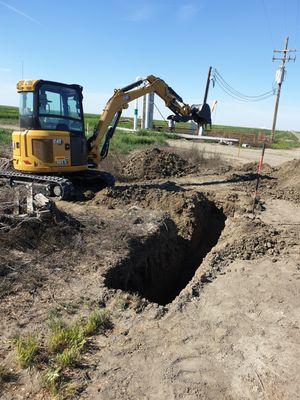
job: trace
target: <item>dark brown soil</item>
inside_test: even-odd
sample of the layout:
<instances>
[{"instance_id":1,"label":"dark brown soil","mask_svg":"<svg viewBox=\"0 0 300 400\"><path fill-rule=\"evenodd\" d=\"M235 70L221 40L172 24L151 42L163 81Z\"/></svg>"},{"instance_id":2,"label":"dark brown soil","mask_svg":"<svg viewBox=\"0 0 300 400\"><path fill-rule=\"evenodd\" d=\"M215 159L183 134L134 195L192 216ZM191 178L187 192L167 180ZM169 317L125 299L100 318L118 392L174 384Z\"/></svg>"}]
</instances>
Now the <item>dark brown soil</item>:
<instances>
[{"instance_id":1,"label":"dark brown soil","mask_svg":"<svg viewBox=\"0 0 300 400\"><path fill-rule=\"evenodd\" d=\"M157 148L148 150L136 151L126 160L126 164L123 168L123 172L124 176L133 179L152 179L182 176L190 172L192 168L186 160L177 154Z\"/></svg>"}]
</instances>

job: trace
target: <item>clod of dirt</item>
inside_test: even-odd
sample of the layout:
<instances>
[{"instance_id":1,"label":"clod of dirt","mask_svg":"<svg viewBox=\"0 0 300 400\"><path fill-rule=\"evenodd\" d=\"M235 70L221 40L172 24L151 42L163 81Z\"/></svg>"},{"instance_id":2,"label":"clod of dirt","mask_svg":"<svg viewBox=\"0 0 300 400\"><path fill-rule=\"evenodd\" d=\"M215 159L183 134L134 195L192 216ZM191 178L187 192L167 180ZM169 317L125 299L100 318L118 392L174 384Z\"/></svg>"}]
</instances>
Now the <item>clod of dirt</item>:
<instances>
[{"instance_id":1,"label":"clod of dirt","mask_svg":"<svg viewBox=\"0 0 300 400\"><path fill-rule=\"evenodd\" d=\"M179 177L191 172L191 167L188 162L177 154L166 151L156 148L153 149L134 152L128 159L126 164L123 168L123 173L126 177L134 179L152 179L170 177Z\"/></svg>"}]
</instances>

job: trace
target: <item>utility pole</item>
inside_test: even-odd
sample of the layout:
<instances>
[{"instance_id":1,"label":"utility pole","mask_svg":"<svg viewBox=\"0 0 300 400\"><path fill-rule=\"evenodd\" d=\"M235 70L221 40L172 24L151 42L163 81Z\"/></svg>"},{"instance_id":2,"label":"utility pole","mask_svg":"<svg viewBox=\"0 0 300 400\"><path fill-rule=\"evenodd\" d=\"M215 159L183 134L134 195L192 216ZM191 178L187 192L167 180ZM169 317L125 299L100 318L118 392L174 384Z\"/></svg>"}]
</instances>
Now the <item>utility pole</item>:
<instances>
[{"instance_id":1,"label":"utility pole","mask_svg":"<svg viewBox=\"0 0 300 400\"><path fill-rule=\"evenodd\" d=\"M208 75L207 79L205 92L204 97L203 104L206 104L207 102L208 94L210 85L211 77L212 67L210 66L209 68Z\"/></svg>"},{"instance_id":2,"label":"utility pole","mask_svg":"<svg viewBox=\"0 0 300 400\"><path fill-rule=\"evenodd\" d=\"M274 114L273 119L271 137L271 143L273 142L275 138L275 134L277 118L280 97L282 84L284 80L285 70L285 63L291 61L295 61L297 57L292 57L288 54L296 51L296 49L288 49L289 37L287 37L285 42L285 46L284 50L274 50L274 53L278 53L282 54L282 57L274 57L274 54L272 60L273 61L277 60L281 61L281 64L278 71L277 70L276 79L278 86L275 104Z\"/></svg>"}]
</instances>

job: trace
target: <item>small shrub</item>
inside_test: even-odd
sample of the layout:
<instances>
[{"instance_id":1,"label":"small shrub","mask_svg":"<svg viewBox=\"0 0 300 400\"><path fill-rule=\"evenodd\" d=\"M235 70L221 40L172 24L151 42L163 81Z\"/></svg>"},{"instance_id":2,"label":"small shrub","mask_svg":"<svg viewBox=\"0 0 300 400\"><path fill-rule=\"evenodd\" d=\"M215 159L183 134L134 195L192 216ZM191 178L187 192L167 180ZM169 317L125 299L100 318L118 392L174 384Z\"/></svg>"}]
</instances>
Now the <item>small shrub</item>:
<instances>
[{"instance_id":1,"label":"small shrub","mask_svg":"<svg viewBox=\"0 0 300 400\"><path fill-rule=\"evenodd\" d=\"M66 400L73 400L76 398L78 398L78 396L83 389L83 386L78 383L74 382L67 382L60 386L60 393L61 399Z\"/></svg>"},{"instance_id":2,"label":"small shrub","mask_svg":"<svg viewBox=\"0 0 300 400\"><path fill-rule=\"evenodd\" d=\"M109 311L105 309L100 310L92 312L87 321L84 327L84 331L87 336L94 335L94 334L103 333L108 329L111 327L111 321Z\"/></svg>"},{"instance_id":3,"label":"small shrub","mask_svg":"<svg viewBox=\"0 0 300 400\"><path fill-rule=\"evenodd\" d=\"M50 369L45 372L43 376L43 382L45 387L50 390L53 395L56 395L57 393L57 388L61 378L60 372L60 368L55 368L57 369Z\"/></svg>"},{"instance_id":4,"label":"small shrub","mask_svg":"<svg viewBox=\"0 0 300 400\"><path fill-rule=\"evenodd\" d=\"M127 307L128 309L128 301L124 295L118 295L115 300L114 308L119 311L124 311Z\"/></svg>"},{"instance_id":5,"label":"small shrub","mask_svg":"<svg viewBox=\"0 0 300 400\"><path fill-rule=\"evenodd\" d=\"M60 352L67 348L74 348L79 349L83 347L86 342L84 336L84 332L82 327L78 324L67 326L59 320L57 321L53 321L50 326L51 331L49 340L48 345L49 351L55 353Z\"/></svg>"},{"instance_id":6,"label":"small shrub","mask_svg":"<svg viewBox=\"0 0 300 400\"><path fill-rule=\"evenodd\" d=\"M56 360L58 365L62 368L70 367L74 367L79 364L80 358L80 354L79 349L75 347L70 347L72 348L65 348L62 353L58 354L57 353Z\"/></svg>"},{"instance_id":7,"label":"small shrub","mask_svg":"<svg viewBox=\"0 0 300 400\"><path fill-rule=\"evenodd\" d=\"M16 344L17 358L21 366L25 368L34 366L38 354L39 348L39 343L37 338L36 335L32 334L28 334L28 336L23 338L19 338L16 340Z\"/></svg>"},{"instance_id":8,"label":"small shrub","mask_svg":"<svg viewBox=\"0 0 300 400\"><path fill-rule=\"evenodd\" d=\"M142 306L143 302L142 303L142 299L138 293L133 293L131 296L130 300L132 305L134 309L137 309Z\"/></svg>"}]
</instances>

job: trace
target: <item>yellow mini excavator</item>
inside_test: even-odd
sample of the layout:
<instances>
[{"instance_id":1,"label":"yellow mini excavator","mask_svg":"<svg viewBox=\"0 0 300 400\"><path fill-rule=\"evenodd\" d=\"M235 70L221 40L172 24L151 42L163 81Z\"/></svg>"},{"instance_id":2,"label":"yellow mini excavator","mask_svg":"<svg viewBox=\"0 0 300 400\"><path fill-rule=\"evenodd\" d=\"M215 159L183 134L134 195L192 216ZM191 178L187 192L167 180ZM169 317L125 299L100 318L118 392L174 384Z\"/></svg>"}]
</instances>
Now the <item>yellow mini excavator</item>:
<instances>
[{"instance_id":1,"label":"yellow mini excavator","mask_svg":"<svg viewBox=\"0 0 300 400\"><path fill-rule=\"evenodd\" d=\"M201 108L185 104L180 96L160 78L151 75L121 89L115 90L113 95L107 103L91 137L85 138L84 119L82 100L82 87L75 84L66 84L43 80L23 80L17 83L17 90L20 94L20 107L19 112L20 130L12 133L13 155L13 170L0 171L0 180L12 186L33 184L36 189L50 197L56 197L62 199L73 198L78 182L84 183L97 182L103 186L113 186L114 180L111 175L98 170L99 164L107 156L110 142L120 118L123 109L128 108L128 103L148 93L153 92L163 99L166 105L174 114L167 118L177 121L184 121L193 120L200 125L211 124L211 118L210 107L204 103Z\"/></svg>"}]
</instances>

